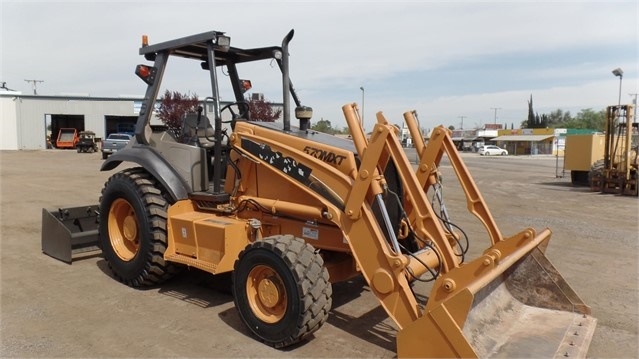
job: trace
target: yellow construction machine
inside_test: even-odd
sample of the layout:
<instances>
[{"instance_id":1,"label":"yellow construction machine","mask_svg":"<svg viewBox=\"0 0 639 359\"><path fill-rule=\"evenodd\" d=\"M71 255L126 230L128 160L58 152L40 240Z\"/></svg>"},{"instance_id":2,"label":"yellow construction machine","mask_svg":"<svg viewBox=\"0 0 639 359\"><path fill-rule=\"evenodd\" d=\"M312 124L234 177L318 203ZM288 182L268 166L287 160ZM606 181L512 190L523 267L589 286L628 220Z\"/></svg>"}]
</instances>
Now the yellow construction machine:
<instances>
[{"instance_id":1,"label":"yellow construction machine","mask_svg":"<svg viewBox=\"0 0 639 359\"><path fill-rule=\"evenodd\" d=\"M571 135L566 137L566 146L564 160L564 169L571 171L571 182L575 185L591 186L592 191L634 196L638 196L638 179L639 128L637 122L633 121L634 105L615 105L606 107L605 120L605 130L603 134Z\"/></svg>"},{"instance_id":2,"label":"yellow construction machine","mask_svg":"<svg viewBox=\"0 0 639 359\"><path fill-rule=\"evenodd\" d=\"M112 170L125 161L135 165L112 175L103 188L98 211L90 207L65 214L64 208L47 214L47 224L43 228L43 243L59 241L73 251L63 233L50 239L45 233L62 221L75 239L84 230L70 229L74 216L83 217L86 230L93 214L98 213L97 235L104 257L117 279L133 287L158 285L185 267L197 268L215 275L232 272L232 291L239 316L256 338L273 347L282 348L304 340L326 323L332 304L332 284L361 275L397 327L397 352L399 357L584 357L597 324L587 307L543 254L551 236L549 228L538 232L529 227L511 236L502 235L454 145L447 129L437 127L426 146L411 111L405 114L420 160L415 170L398 141L395 129L380 112L370 137L365 136L355 103L342 106L352 141L310 130L311 108L301 104L289 77L289 43L294 33L290 31L279 46L249 49L232 48L228 35L214 31L151 45L145 39L139 53L154 64L137 66L136 72L148 85L131 145L107 158L101 170ZM205 110L186 115L181 134L151 131L149 124L166 65L170 56L196 60L211 78L212 125ZM428 195L441 189L438 166L446 154L467 198L467 209L484 224L490 240L482 254L472 260L463 256L467 248L446 217L435 211ZM276 63L281 71L283 118L282 123L252 121L243 93L246 82L239 78L237 64L261 60ZM218 73L228 75L233 102L222 107ZM433 280L430 293L415 293L412 285L421 280ZM292 97L299 126L291 126ZM230 115L228 130L223 127L224 112Z\"/></svg>"},{"instance_id":3,"label":"yellow construction machine","mask_svg":"<svg viewBox=\"0 0 639 359\"><path fill-rule=\"evenodd\" d=\"M607 193L635 196L639 196L639 174L638 164L639 142L639 132L638 123L633 121L633 113L634 107L630 105L620 105L616 106L608 106L606 110L606 126L604 150L600 161L594 164L590 172L590 185L592 190Z\"/></svg>"}]
</instances>

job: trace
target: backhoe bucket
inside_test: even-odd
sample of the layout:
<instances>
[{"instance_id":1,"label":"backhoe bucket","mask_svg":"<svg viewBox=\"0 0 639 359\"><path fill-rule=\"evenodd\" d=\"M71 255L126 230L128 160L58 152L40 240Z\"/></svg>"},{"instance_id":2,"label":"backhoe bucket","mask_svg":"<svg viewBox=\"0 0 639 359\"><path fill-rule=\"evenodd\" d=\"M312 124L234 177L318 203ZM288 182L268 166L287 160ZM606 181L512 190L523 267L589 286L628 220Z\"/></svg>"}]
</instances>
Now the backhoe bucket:
<instances>
[{"instance_id":1,"label":"backhoe bucket","mask_svg":"<svg viewBox=\"0 0 639 359\"><path fill-rule=\"evenodd\" d=\"M99 240L98 233L98 205L88 206L63 208L48 210L43 207L42 216L42 227L41 240L43 253L57 259L71 264L75 254L91 252L99 250L98 244Z\"/></svg>"},{"instance_id":2,"label":"backhoe bucket","mask_svg":"<svg viewBox=\"0 0 639 359\"><path fill-rule=\"evenodd\" d=\"M439 357L522 358L585 357L596 326L596 319L590 316L590 310L571 288L543 253L551 232L546 230L531 242L537 244L520 258L504 258L496 260L491 248L483 256L442 276L435 284L423 316L397 334L398 357ZM469 275L472 279L464 284Z\"/></svg>"}]
</instances>

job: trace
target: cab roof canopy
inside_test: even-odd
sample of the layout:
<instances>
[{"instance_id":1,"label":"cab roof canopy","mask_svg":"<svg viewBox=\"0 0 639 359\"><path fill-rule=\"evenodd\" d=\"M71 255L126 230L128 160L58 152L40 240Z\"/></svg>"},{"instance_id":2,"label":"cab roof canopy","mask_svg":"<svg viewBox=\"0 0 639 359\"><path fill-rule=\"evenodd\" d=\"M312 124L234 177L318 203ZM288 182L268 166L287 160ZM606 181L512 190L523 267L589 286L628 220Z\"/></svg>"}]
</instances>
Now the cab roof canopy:
<instances>
[{"instance_id":1,"label":"cab roof canopy","mask_svg":"<svg viewBox=\"0 0 639 359\"><path fill-rule=\"evenodd\" d=\"M208 57L207 52L208 44L215 44L224 33L217 31L210 31L156 44L141 47L139 51L140 55L144 55L147 60L154 61L156 53L167 52L173 56L177 56L207 62ZM274 53L282 51L281 47L274 46L270 47L247 49L242 49L233 47L229 47L225 50L215 51L215 61L217 66L224 66L227 62L234 63L249 62L277 57Z\"/></svg>"}]
</instances>

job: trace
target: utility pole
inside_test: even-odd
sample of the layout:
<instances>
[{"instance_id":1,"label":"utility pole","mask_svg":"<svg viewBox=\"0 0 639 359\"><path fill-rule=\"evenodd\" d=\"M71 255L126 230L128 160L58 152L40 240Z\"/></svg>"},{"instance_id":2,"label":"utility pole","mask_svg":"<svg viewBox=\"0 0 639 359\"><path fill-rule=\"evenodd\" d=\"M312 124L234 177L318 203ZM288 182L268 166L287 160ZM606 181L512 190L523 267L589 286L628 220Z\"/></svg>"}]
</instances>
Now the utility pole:
<instances>
[{"instance_id":1,"label":"utility pole","mask_svg":"<svg viewBox=\"0 0 639 359\"><path fill-rule=\"evenodd\" d=\"M459 129L463 130L463 126L464 118L467 118L467 116L459 116L457 117L461 119L461 128Z\"/></svg>"},{"instance_id":2,"label":"utility pole","mask_svg":"<svg viewBox=\"0 0 639 359\"><path fill-rule=\"evenodd\" d=\"M33 90L34 95L37 95L37 83L42 83L45 81L41 80L37 80L33 79L31 80L25 79L24 81L32 84Z\"/></svg>"},{"instance_id":3,"label":"utility pole","mask_svg":"<svg viewBox=\"0 0 639 359\"><path fill-rule=\"evenodd\" d=\"M494 124L496 124L497 118L497 111L503 108L490 108L490 109L494 110Z\"/></svg>"},{"instance_id":4,"label":"utility pole","mask_svg":"<svg viewBox=\"0 0 639 359\"><path fill-rule=\"evenodd\" d=\"M633 96L634 96L633 104L634 106L634 113L633 117L635 124L637 121L637 97L639 94L637 93L633 93L628 95Z\"/></svg>"}]
</instances>

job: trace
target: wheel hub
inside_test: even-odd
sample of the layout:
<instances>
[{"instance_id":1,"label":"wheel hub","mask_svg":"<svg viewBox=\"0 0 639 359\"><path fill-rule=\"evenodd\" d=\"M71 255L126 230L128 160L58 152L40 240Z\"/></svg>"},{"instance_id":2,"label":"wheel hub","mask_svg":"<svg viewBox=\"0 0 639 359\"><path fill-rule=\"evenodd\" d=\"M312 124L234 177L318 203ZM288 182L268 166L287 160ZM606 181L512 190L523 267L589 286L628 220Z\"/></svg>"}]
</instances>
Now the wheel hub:
<instances>
[{"instance_id":1,"label":"wheel hub","mask_svg":"<svg viewBox=\"0 0 639 359\"><path fill-rule=\"evenodd\" d=\"M281 320L285 316L288 301L286 291L283 286L283 282L278 273L268 266L264 265L257 265L250 271L246 286L248 300L254 315L264 322L271 323L275 323Z\"/></svg>"},{"instance_id":2,"label":"wheel hub","mask_svg":"<svg viewBox=\"0 0 639 359\"><path fill-rule=\"evenodd\" d=\"M108 224L109 239L114 250L117 256L124 261L130 261L136 256L139 250L139 240L138 221L135 211L130 203L126 200L122 198L118 198L112 203L109 211Z\"/></svg>"},{"instance_id":3,"label":"wheel hub","mask_svg":"<svg viewBox=\"0 0 639 359\"><path fill-rule=\"evenodd\" d=\"M258 291L260 300L264 306L268 308L272 308L276 306L280 299L280 294L278 289L276 285L268 278L264 278L259 282L258 287Z\"/></svg>"},{"instance_id":4,"label":"wheel hub","mask_svg":"<svg viewBox=\"0 0 639 359\"><path fill-rule=\"evenodd\" d=\"M137 237L137 223L134 217L130 215L129 215L124 219L123 226L123 234L126 240L131 241L135 241Z\"/></svg>"}]
</instances>

